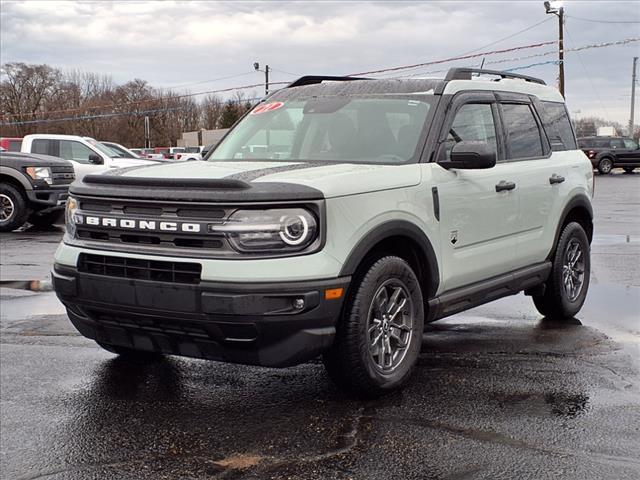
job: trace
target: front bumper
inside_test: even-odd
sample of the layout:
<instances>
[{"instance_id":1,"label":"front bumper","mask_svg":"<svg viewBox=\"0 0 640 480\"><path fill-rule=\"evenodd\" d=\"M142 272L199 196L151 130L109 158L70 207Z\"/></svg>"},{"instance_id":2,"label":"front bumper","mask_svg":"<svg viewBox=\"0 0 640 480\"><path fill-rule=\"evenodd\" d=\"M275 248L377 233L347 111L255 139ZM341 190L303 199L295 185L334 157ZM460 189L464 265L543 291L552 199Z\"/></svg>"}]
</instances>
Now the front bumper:
<instances>
[{"instance_id":1,"label":"front bumper","mask_svg":"<svg viewBox=\"0 0 640 480\"><path fill-rule=\"evenodd\" d=\"M54 186L46 189L42 188L31 190L26 192L29 202L33 205L37 206L39 212L44 213L51 211L65 208L66 201L68 197L68 185L58 187Z\"/></svg>"},{"instance_id":2,"label":"front bumper","mask_svg":"<svg viewBox=\"0 0 640 480\"><path fill-rule=\"evenodd\" d=\"M56 293L67 309L70 320L81 334L98 342L141 350L238 363L277 367L299 364L315 357L332 344L345 295L337 299L326 300L324 295L325 289L342 288L345 294L351 277L317 281L303 281L288 283L228 283L203 281L195 285L112 277L82 272L72 267L56 264L52 273L53 283ZM304 299L304 307L298 310L293 307L294 299Z\"/></svg>"}]
</instances>

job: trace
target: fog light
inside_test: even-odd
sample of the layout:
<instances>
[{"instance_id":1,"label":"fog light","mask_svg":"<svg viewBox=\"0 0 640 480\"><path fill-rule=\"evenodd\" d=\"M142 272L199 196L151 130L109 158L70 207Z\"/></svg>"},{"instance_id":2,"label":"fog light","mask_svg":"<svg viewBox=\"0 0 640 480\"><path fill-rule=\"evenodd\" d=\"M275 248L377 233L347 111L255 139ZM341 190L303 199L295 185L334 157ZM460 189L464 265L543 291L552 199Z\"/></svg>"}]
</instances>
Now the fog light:
<instances>
[{"instance_id":1,"label":"fog light","mask_svg":"<svg viewBox=\"0 0 640 480\"><path fill-rule=\"evenodd\" d=\"M295 310L300 310L304 308L305 304L305 302L303 298L297 298L293 300L292 305Z\"/></svg>"}]
</instances>

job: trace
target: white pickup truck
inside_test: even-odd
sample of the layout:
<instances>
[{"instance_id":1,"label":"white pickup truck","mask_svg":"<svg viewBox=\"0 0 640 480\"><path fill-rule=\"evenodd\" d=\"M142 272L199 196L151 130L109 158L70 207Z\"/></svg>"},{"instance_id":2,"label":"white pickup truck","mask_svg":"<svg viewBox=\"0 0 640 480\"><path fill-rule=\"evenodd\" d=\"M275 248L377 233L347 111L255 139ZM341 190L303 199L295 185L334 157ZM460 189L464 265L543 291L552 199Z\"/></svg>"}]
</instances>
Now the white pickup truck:
<instances>
[{"instance_id":1,"label":"white pickup truck","mask_svg":"<svg viewBox=\"0 0 640 480\"><path fill-rule=\"evenodd\" d=\"M158 163L150 160L112 157L113 152L92 138L79 136L51 134L32 134L24 137L22 141L21 152L43 154L61 158L71 161L77 178L81 178L87 174L97 174L112 168L117 168L154 165Z\"/></svg>"}]
</instances>

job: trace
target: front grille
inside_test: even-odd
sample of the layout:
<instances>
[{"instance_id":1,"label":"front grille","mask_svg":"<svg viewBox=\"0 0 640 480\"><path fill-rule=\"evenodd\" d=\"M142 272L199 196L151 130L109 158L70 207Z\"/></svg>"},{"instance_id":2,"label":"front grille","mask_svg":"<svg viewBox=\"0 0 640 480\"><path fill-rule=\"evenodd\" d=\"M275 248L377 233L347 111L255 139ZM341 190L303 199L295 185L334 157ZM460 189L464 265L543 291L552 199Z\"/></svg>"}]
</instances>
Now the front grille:
<instances>
[{"instance_id":1,"label":"front grille","mask_svg":"<svg viewBox=\"0 0 640 480\"><path fill-rule=\"evenodd\" d=\"M108 216L114 218L144 219L159 222L194 222L202 225L208 222L214 223L223 222L233 211L236 207L222 207L218 205L146 201L134 201L114 199L79 198L80 206L79 212L86 215ZM129 246L135 247L138 252L140 248L162 248L196 252L202 250L213 250L219 253L234 253L224 235L209 233L203 230L198 233L179 231L144 231L120 228L106 228L100 225L78 224L76 237L84 241L106 243L116 246L116 249L123 249Z\"/></svg>"},{"instance_id":2,"label":"front grille","mask_svg":"<svg viewBox=\"0 0 640 480\"><path fill-rule=\"evenodd\" d=\"M105 276L133 279L188 284L199 284L201 277L201 265L196 263L161 261L90 254L83 253L79 255L78 270L82 272Z\"/></svg>"},{"instance_id":3,"label":"front grille","mask_svg":"<svg viewBox=\"0 0 640 480\"><path fill-rule=\"evenodd\" d=\"M75 177L73 166L51 166L52 176L52 185L68 185L74 181Z\"/></svg>"}]
</instances>

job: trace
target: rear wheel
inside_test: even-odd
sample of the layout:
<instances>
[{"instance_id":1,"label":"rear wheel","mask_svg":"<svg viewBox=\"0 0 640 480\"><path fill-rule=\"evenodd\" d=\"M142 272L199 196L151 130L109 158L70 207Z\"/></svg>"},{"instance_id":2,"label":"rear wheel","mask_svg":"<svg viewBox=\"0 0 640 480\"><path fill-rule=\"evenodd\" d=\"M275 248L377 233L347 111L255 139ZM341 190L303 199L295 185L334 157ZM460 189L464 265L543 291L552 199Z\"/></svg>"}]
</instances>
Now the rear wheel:
<instances>
[{"instance_id":1,"label":"rear wheel","mask_svg":"<svg viewBox=\"0 0 640 480\"><path fill-rule=\"evenodd\" d=\"M633 173L634 169L634 167L625 167L623 168L625 173L629 174Z\"/></svg>"},{"instance_id":2,"label":"rear wheel","mask_svg":"<svg viewBox=\"0 0 640 480\"><path fill-rule=\"evenodd\" d=\"M10 232L22 226L26 221L29 211L25 197L19 189L12 184L4 183L0 183L0 232Z\"/></svg>"},{"instance_id":3,"label":"rear wheel","mask_svg":"<svg viewBox=\"0 0 640 480\"><path fill-rule=\"evenodd\" d=\"M565 226L560 236L553 261L552 271L546 283L545 294L533 297L534 304L539 312L548 317L556 319L571 319L581 308L586 298L590 279L590 248L587 236L582 226L576 222L572 222Z\"/></svg>"},{"instance_id":4,"label":"rear wheel","mask_svg":"<svg viewBox=\"0 0 640 480\"><path fill-rule=\"evenodd\" d=\"M613 167L613 162L611 158L607 157L601 159L598 165L598 170L600 174L609 174L611 171Z\"/></svg>"},{"instance_id":5,"label":"rear wheel","mask_svg":"<svg viewBox=\"0 0 640 480\"><path fill-rule=\"evenodd\" d=\"M141 351L119 346L112 345L95 341L99 346L108 351L117 355L124 360L134 363L154 363L162 360L163 354L157 352Z\"/></svg>"},{"instance_id":6,"label":"rear wheel","mask_svg":"<svg viewBox=\"0 0 640 480\"><path fill-rule=\"evenodd\" d=\"M341 388L362 397L375 397L402 386L409 379L417 360L421 345L424 320L423 298L417 277L405 260L394 256L387 256L376 261L354 283L342 318L337 327L336 339L331 349L324 354L323 361L330 377Z\"/></svg>"}]
</instances>

